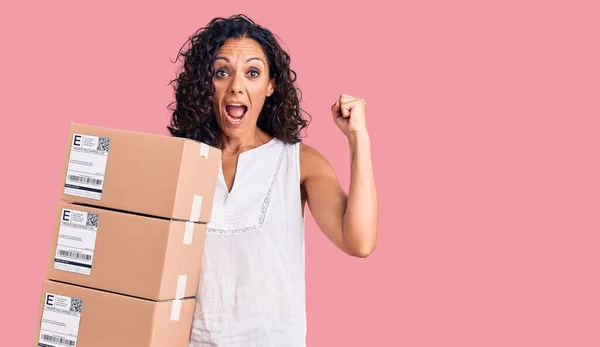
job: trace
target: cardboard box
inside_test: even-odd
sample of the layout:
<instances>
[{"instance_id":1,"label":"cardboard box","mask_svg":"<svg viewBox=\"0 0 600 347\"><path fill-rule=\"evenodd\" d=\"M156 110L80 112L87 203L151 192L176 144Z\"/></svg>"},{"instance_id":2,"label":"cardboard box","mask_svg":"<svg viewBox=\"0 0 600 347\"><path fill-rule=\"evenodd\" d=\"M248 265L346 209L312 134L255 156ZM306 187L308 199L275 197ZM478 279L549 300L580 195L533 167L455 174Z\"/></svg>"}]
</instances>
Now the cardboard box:
<instances>
[{"instance_id":1,"label":"cardboard box","mask_svg":"<svg viewBox=\"0 0 600 347\"><path fill-rule=\"evenodd\" d=\"M201 267L206 229L206 224L163 219L105 209L59 202L57 205L46 278L50 279L152 300L164 300L196 296Z\"/></svg>"},{"instance_id":2,"label":"cardboard box","mask_svg":"<svg viewBox=\"0 0 600 347\"><path fill-rule=\"evenodd\" d=\"M39 311L36 337L36 346L41 346L114 347L188 347L195 303L194 299L173 300L156 302L53 281L44 280Z\"/></svg>"},{"instance_id":3,"label":"cardboard box","mask_svg":"<svg viewBox=\"0 0 600 347\"><path fill-rule=\"evenodd\" d=\"M221 158L221 151L217 148L192 140L174 137L71 123L60 196L60 200L110 208L160 217L208 223L211 215L213 200Z\"/></svg>"}]
</instances>

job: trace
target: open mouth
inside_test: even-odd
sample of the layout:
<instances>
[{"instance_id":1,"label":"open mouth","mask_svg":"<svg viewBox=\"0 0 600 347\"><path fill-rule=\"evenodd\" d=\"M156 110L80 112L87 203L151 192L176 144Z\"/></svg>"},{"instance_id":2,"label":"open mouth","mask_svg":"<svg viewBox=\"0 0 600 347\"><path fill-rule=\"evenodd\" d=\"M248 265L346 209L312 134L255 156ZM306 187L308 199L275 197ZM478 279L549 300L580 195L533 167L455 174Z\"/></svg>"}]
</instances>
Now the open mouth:
<instances>
[{"instance_id":1,"label":"open mouth","mask_svg":"<svg viewBox=\"0 0 600 347\"><path fill-rule=\"evenodd\" d=\"M241 123L245 115L248 107L242 104L232 103L226 105L225 109L227 117L228 120L233 124L237 124Z\"/></svg>"}]
</instances>

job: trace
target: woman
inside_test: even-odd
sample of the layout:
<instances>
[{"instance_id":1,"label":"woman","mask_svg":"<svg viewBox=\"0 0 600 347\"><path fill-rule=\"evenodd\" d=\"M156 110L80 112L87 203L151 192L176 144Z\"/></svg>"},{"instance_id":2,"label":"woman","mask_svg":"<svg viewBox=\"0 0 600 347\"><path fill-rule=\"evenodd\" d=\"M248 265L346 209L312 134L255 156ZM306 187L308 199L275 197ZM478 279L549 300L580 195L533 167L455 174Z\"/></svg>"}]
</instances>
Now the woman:
<instances>
[{"instance_id":1,"label":"woman","mask_svg":"<svg viewBox=\"0 0 600 347\"><path fill-rule=\"evenodd\" d=\"M300 133L309 123L301 117L300 98L294 85L296 74L290 67L290 57L280 46L270 31L257 25L244 15L216 18L190 38L188 50L181 49L183 68L175 81L175 104L169 129L172 135L197 140L222 149L222 156L211 220L208 226L197 304L189 346L304 346L306 337L304 255L304 208L307 203L319 228L340 249L351 256L366 257L375 249L377 238L378 205L372 169L369 136L366 129L364 100L343 94L332 105L333 120L348 139L351 158L351 178L349 195L342 189L331 165L317 150L300 142Z\"/></svg>"}]
</instances>

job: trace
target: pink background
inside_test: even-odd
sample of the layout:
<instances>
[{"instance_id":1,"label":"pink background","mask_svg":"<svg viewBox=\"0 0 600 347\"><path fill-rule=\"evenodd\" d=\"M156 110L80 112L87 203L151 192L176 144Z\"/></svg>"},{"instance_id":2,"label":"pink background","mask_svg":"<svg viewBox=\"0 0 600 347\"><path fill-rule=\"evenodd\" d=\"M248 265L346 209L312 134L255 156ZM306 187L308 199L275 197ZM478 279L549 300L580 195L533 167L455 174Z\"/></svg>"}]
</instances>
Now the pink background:
<instances>
[{"instance_id":1,"label":"pink background","mask_svg":"<svg viewBox=\"0 0 600 347\"><path fill-rule=\"evenodd\" d=\"M187 37L213 17L244 12L279 35L289 49L304 97L303 106L314 116L306 141L320 150L333 164L345 188L349 181L349 158L346 140L332 122L329 107L341 92L366 98L374 164L380 200L380 243L374 254L368 259L351 258L336 250L310 221L307 226L308 346L600 346L599 213L600 22L595 1L414 1L392 5L379 1L319 3L161 1L96 2L6 1L0 8L2 121L2 199L9 206L2 209L3 240L0 245L2 346L28 346L32 344L54 209L59 189L69 121L164 134L173 90L167 85L177 66L170 63Z\"/></svg>"}]
</instances>

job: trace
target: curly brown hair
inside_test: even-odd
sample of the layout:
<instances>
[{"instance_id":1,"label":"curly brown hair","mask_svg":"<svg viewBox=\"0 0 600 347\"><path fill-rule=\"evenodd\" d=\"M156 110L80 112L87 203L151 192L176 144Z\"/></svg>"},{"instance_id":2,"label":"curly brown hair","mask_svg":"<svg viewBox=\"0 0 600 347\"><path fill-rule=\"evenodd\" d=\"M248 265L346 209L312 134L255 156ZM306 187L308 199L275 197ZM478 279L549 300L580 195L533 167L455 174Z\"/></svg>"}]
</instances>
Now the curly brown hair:
<instances>
[{"instance_id":1,"label":"curly brown hair","mask_svg":"<svg viewBox=\"0 0 600 347\"><path fill-rule=\"evenodd\" d=\"M215 59L218 50L227 39L244 37L253 39L261 46L268 60L270 78L275 78L274 93L266 99L257 121L257 126L266 133L283 141L292 143L301 142L300 132L310 123L310 115L300 108L302 93L295 85L297 75L290 67L290 55L283 50L271 31L256 24L246 16L241 14L225 18L218 17L211 20L206 27L201 28L184 43L177 56L183 59L182 70L178 74L177 78L171 81L170 85L174 84L175 100L168 107L172 114L168 129L172 136L189 138L220 148L222 132L215 118L212 98L215 92L213 80ZM302 119L302 113L306 113L309 119Z\"/></svg>"}]
</instances>

